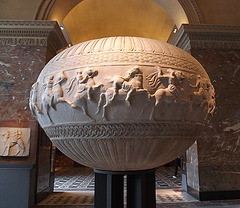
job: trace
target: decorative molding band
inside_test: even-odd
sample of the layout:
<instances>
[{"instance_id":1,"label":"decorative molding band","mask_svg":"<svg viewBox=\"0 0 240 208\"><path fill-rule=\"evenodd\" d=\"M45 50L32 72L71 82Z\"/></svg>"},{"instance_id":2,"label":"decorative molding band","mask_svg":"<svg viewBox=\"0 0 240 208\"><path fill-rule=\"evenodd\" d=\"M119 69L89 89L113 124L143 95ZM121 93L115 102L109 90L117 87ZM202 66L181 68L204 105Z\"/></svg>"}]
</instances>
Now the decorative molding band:
<instances>
[{"instance_id":1,"label":"decorative molding band","mask_svg":"<svg viewBox=\"0 0 240 208\"><path fill-rule=\"evenodd\" d=\"M174 122L169 122L147 123L115 123L109 124L111 123L99 124L75 124L69 125L65 124L56 126L46 127L44 129L47 134L51 139L82 138L114 138L151 137L161 138L162 137L166 138L170 137L179 138L189 138L198 137L200 132L201 128L203 128L202 124L186 122Z\"/></svg>"},{"instance_id":2,"label":"decorative molding band","mask_svg":"<svg viewBox=\"0 0 240 208\"><path fill-rule=\"evenodd\" d=\"M24 21L0 20L0 45L16 45L39 46L48 46L49 50L54 52L54 53L60 49L64 48L67 44L65 39L56 21Z\"/></svg>"},{"instance_id":3,"label":"decorative molding band","mask_svg":"<svg viewBox=\"0 0 240 208\"><path fill-rule=\"evenodd\" d=\"M175 36L172 42L172 44L186 51L188 51L192 48L198 48L227 49L240 49L240 27L238 26L233 26L211 25L203 25L183 24Z\"/></svg>"},{"instance_id":4,"label":"decorative molding band","mask_svg":"<svg viewBox=\"0 0 240 208\"><path fill-rule=\"evenodd\" d=\"M191 24L200 24L204 23L203 18L201 12L196 3L195 0L178 0L179 4L180 3L186 14L189 22Z\"/></svg>"}]
</instances>

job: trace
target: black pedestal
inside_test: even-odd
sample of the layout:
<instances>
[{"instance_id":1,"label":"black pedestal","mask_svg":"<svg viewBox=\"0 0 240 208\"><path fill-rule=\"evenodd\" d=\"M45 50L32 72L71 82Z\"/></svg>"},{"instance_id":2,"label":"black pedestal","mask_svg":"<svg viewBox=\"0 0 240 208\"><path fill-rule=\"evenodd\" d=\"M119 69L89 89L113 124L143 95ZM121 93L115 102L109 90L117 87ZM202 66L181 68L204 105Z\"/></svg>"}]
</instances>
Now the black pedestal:
<instances>
[{"instance_id":1,"label":"black pedestal","mask_svg":"<svg viewBox=\"0 0 240 208\"><path fill-rule=\"evenodd\" d=\"M124 174L127 178L127 198L126 202L127 204L127 208L156 208L155 182L155 169L148 170L134 171L107 171L99 170L95 169L95 191L94 208L124 208Z\"/></svg>"}]
</instances>

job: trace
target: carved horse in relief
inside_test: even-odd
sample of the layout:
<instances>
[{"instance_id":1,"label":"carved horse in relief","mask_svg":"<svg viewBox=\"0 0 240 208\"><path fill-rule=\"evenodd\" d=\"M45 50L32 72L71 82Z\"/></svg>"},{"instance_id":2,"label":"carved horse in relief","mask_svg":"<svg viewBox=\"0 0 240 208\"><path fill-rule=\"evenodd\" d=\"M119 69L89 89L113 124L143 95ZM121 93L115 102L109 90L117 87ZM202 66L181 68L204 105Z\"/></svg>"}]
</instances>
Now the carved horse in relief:
<instances>
[{"instance_id":1,"label":"carved horse in relief","mask_svg":"<svg viewBox=\"0 0 240 208\"><path fill-rule=\"evenodd\" d=\"M96 85L94 78L94 77L98 75L98 71L97 70L93 70L89 68L87 68L83 71L82 69L78 69L76 72L76 77L72 78L70 82L69 87L67 90L67 92L69 92L73 89L73 85L74 86L77 86L77 90L74 91L75 94L74 95L73 102L75 106L73 106L71 107L81 108L81 109L86 116L90 119L93 120L91 116L88 114L87 107L87 102L88 100L94 102L93 97L92 95L96 89L100 88L103 85ZM77 83L74 85L73 84L75 82Z\"/></svg>"},{"instance_id":2,"label":"carved horse in relief","mask_svg":"<svg viewBox=\"0 0 240 208\"><path fill-rule=\"evenodd\" d=\"M66 83L67 77L64 72L61 72L59 76L57 78L56 82L54 82L52 90L53 94L53 102L54 108L56 104L60 102L66 102L70 105L72 106L70 107L76 107L76 105L70 100L65 97L64 98L64 93L62 87L62 86L65 81Z\"/></svg>"},{"instance_id":3,"label":"carved horse in relief","mask_svg":"<svg viewBox=\"0 0 240 208\"><path fill-rule=\"evenodd\" d=\"M158 89L151 97L155 97L155 106L157 106L160 102L171 103L175 100L178 94L178 91L176 86L172 84L169 84L167 88L162 89Z\"/></svg>"},{"instance_id":4,"label":"carved horse in relief","mask_svg":"<svg viewBox=\"0 0 240 208\"><path fill-rule=\"evenodd\" d=\"M165 103L169 104L173 103L176 99L178 95L178 91L176 86L172 84L169 84L167 88L161 88L156 91L152 96L151 94L151 98L155 98L155 103L151 113L150 114L150 119L152 119L155 107L159 105L161 103Z\"/></svg>"},{"instance_id":5,"label":"carved horse in relief","mask_svg":"<svg viewBox=\"0 0 240 208\"><path fill-rule=\"evenodd\" d=\"M116 99L121 100L125 100L128 105L130 105L130 104L129 100L134 92L148 92L143 88L142 81L142 73L139 68L138 66L135 66L129 70L128 75L129 76L125 77L117 76L113 78L113 81L111 81L112 87L107 88L109 87L104 86L101 95L100 93L100 98L98 103L97 110L96 114L98 114L100 110L100 107L103 102L103 101L105 97L105 103L103 106L103 118L106 118L106 109L112 102L112 101ZM121 98L119 95L118 97L120 89L121 91ZM125 94L125 99L122 99L122 95L123 97Z\"/></svg>"}]
</instances>

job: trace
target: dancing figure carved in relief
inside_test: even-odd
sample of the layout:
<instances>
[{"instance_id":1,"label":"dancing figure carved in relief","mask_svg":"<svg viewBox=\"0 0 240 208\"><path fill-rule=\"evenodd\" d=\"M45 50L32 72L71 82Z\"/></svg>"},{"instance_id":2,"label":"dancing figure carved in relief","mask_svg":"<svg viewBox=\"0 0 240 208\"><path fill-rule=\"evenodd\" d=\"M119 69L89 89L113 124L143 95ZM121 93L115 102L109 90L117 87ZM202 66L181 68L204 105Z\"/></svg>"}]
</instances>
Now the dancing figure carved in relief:
<instances>
[{"instance_id":1,"label":"dancing figure carved in relief","mask_svg":"<svg viewBox=\"0 0 240 208\"><path fill-rule=\"evenodd\" d=\"M126 96L125 100L129 102L129 99L134 92L147 92L147 90L143 89L143 77L142 73L139 68L138 66L134 66L129 72L129 74L127 78L124 79L129 81L124 81L122 84L122 89L127 92L127 96Z\"/></svg>"},{"instance_id":2,"label":"dancing figure carved in relief","mask_svg":"<svg viewBox=\"0 0 240 208\"><path fill-rule=\"evenodd\" d=\"M38 86L38 82L37 82L33 84L30 92L30 97L29 106L31 111L34 116L36 116L35 110L36 111L40 114L42 114L42 112L39 107L37 101L37 94Z\"/></svg>"},{"instance_id":3,"label":"dancing figure carved in relief","mask_svg":"<svg viewBox=\"0 0 240 208\"><path fill-rule=\"evenodd\" d=\"M61 72L57 78L56 82L54 82L52 90L53 96L53 102L54 108L56 104L60 102L66 102L70 105L72 106L70 107L76 107L76 105L70 100L65 97L64 98L64 94L62 86L66 81L67 79L67 77L64 72Z\"/></svg>"},{"instance_id":4,"label":"dancing figure carved in relief","mask_svg":"<svg viewBox=\"0 0 240 208\"><path fill-rule=\"evenodd\" d=\"M48 118L51 123L53 123L53 122L49 114L50 108L54 108L53 101L54 96L52 91L54 83L54 75L51 75L47 77L47 81L45 83L43 78L43 85L44 91L42 95L42 101L41 106L42 104L42 109L44 109Z\"/></svg>"},{"instance_id":5,"label":"dancing figure carved in relief","mask_svg":"<svg viewBox=\"0 0 240 208\"><path fill-rule=\"evenodd\" d=\"M100 85L96 85L94 78L94 77L98 75L98 71L97 70L93 70L89 68L87 68L84 72L82 69L78 69L76 72L76 77L73 78L70 82L69 87L66 92L70 92L71 91L73 87L73 83L76 82L77 89L75 92L74 96L73 101L76 106L81 108L84 114L91 119L92 119L87 110L87 100L92 101L94 101L92 95L95 90L100 87Z\"/></svg>"},{"instance_id":6,"label":"dancing figure carved in relief","mask_svg":"<svg viewBox=\"0 0 240 208\"><path fill-rule=\"evenodd\" d=\"M215 107L214 94L213 92L210 92L212 87L208 80L207 79L202 77L199 75L198 74L195 85L189 85L192 87L196 89L196 91L194 91L192 96L191 97L191 101L197 105L199 105L202 109L202 107L207 106L208 108L208 113L212 113L213 112ZM209 103L208 101L209 99Z\"/></svg>"},{"instance_id":7,"label":"dancing figure carved in relief","mask_svg":"<svg viewBox=\"0 0 240 208\"><path fill-rule=\"evenodd\" d=\"M6 131L2 133L4 144L4 148L2 154L3 156L23 156L23 155L25 148L22 138L22 132L20 130L16 130L15 132L14 130L14 135L12 136L10 136L10 131ZM15 147L17 148L17 150L14 155L11 154L11 148L12 148Z\"/></svg>"}]
</instances>

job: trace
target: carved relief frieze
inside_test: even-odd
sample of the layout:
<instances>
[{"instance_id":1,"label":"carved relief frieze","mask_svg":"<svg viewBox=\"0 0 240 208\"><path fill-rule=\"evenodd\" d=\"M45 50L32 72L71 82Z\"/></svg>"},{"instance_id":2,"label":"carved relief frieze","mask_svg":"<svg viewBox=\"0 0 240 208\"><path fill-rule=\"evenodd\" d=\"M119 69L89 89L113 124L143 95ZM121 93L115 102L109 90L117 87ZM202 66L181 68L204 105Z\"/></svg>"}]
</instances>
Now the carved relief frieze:
<instances>
[{"instance_id":1,"label":"carved relief frieze","mask_svg":"<svg viewBox=\"0 0 240 208\"><path fill-rule=\"evenodd\" d=\"M4 127L0 127L0 156L9 156L20 157L24 157L29 155L30 145L30 129L28 128L14 128Z\"/></svg>"},{"instance_id":2,"label":"carved relief frieze","mask_svg":"<svg viewBox=\"0 0 240 208\"><path fill-rule=\"evenodd\" d=\"M159 67L151 68L152 73L148 73L148 67L132 66L126 72L126 76L115 75L109 76L99 82L95 80L99 76L103 76L100 71L89 67L70 71L63 71L55 74L44 76L40 84L37 82L33 84L30 96L30 108L36 117L46 115L50 123L54 123L50 114L51 110L56 111L57 104L62 103L66 103L72 108L83 113L89 120L99 120L98 114L102 114L101 118L105 120L111 120L106 110L120 102L127 108L137 107L136 103L144 96L150 112L146 118L150 120L159 119L165 120L164 114L161 118L154 118L154 114L160 111L168 111L171 103L171 110L180 111L179 106L181 106L181 110L190 114L197 109L202 111L201 115L206 115L213 112L215 104L213 87L209 81L200 75L191 74L168 68L163 68ZM87 106L90 103L96 104L92 106L90 113ZM39 84L41 88L39 90Z\"/></svg>"}]
</instances>

